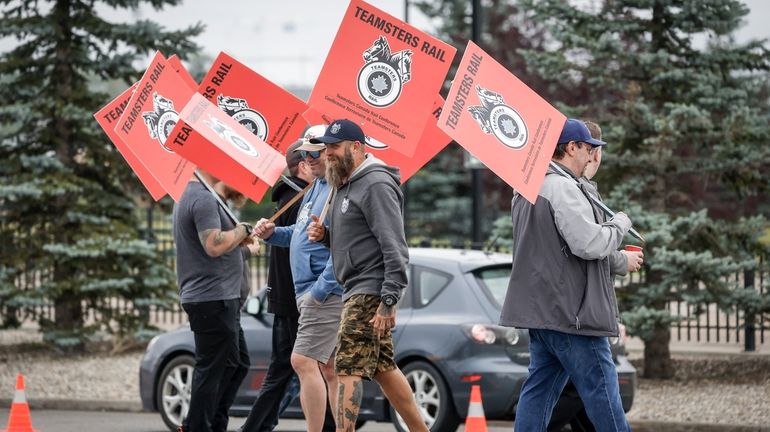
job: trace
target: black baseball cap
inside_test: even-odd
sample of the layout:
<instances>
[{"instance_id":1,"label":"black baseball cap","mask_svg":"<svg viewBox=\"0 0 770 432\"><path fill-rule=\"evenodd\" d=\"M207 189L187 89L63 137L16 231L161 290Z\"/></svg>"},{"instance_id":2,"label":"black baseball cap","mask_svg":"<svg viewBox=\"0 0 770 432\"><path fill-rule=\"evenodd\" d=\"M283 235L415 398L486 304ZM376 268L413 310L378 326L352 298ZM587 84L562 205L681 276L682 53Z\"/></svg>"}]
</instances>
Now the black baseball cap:
<instances>
[{"instance_id":1,"label":"black baseball cap","mask_svg":"<svg viewBox=\"0 0 770 432\"><path fill-rule=\"evenodd\" d=\"M330 144L334 144L343 141L357 141L365 144L366 138L360 126L354 122L347 119L340 119L332 122L327 128L323 136L316 137L309 139L310 143L319 144L317 143Z\"/></svg>"}]
</instances>

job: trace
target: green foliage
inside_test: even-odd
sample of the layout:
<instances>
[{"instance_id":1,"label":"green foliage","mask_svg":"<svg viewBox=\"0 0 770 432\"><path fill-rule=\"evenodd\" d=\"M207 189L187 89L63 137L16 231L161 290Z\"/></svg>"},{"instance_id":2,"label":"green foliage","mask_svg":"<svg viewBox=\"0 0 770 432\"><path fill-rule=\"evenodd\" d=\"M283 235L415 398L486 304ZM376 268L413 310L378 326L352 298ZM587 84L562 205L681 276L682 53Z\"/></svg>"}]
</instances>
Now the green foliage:
<instances>
[{"instance_id":1,"label":"green foliage","mask_svg":"<svg viewBox=\"0 0 770 432\"><path fill-rule=\"evenodd\" d=\"M460 245L471 236L472 198L471 173L463 164L467 154L462 147L452 143L408 182L408 212L407 229L411 241L422 240L446 240L451 244ZM542 28L529 20L515 3L503 0L494 0L483 3L481 38L477 43L508 68L517 72L520 78L538 90L566 92L561 85L552 86L539 76L527 72L525 60L521 54L521 49L541 49L543 41ZM441 0L437 1L417 1L412 3L437 24L437 36L459 50L448 76L453 76L467 42L471 37L471 2L464 0ZM481 230L485 237L493 232L494 220L509 212L512 195L511 188L486 168L481 171L483 185ZM450 86L447 81L445 91Z\"/></svg>"},{"instance_id":2,"label":"green foliage","mask_svg":"<svg viewBox=\"0 0 770 432\"><path fill-rule=\"evenodd\" d=\"M150 305L168 305L174 292L173 274L156 253L153 245L141 239L134 207L140 202L150 200L125 162L94 121L92 114L114 96L98 90L118 80L125 86L138 79L142 72L134 68L155 50L187 56L198 48L189 40L203 29L200 24L177 31L167 31L154 22L111 23L97 13L103 6L134 9L146 3L156 9L181 3L177 0L89 1L68 0L44 2L1 0L0 37L17 42L0 56L0 98L7 102L0 108L0 302L5 325L19 325L15 313L33 317L34 307L51 302L55 308L55 321L39 318L46 340L63 347L79 347L97 334L110 334L122 339L147 335L146 308ZM135 311L112 310L109 299L133 300ZM85 320L86 311L94 311L93 319Z\"/></svg>"},{"instance_id":3,"label":"green foliage","mask_svg":"<svg viewBox=\"0 0 770 432\"><path fill-rule=\"evenodd\" d=\"M622 297L623 314L630 332L651 343L656 329L665 329L676 316L668 316L667 303L682 299L699 306L712 301L723 306L752 303L760 310L767 300L741 290L727 277L756 267L756 257L769 251L758 240L766 223L758 204L770 189L770 134L767 127L770 117L768 77L770 51L763 40L737 44L732 36L749 10L737 0L695 1L656 0L652 1L615 0L580 6L558 0L521 0L520 5L537 22L546 27L551 40L547 51L530 50L524 53L530 67L545 78L580 88L589 88L572 112L601 123L608 146L598 178L610 206L626 211L647 240L645 247L645 283L632 285ZM553 102L571 105L557 96Z\"/></svg>"}]
</instances>

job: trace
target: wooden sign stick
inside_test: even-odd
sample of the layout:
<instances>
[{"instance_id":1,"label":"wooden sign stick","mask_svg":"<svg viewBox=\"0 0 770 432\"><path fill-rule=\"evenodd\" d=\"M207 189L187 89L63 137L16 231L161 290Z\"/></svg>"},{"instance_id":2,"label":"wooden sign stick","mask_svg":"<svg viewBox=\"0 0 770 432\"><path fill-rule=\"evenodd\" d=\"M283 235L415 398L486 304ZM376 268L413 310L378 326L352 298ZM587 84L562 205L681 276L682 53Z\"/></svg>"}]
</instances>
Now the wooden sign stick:
<instances>
[{"instance_id":1,"label":"wooden sign stick","mask_svg":"<svg viewBox=\"0 0 770 432\"><path fill-rule=\"evenodd\" d=\"M285 212L295 203L305 195L313 185L315 183L311 182L311 183L307 185L304 189L299 192L272 216L267 220L272 223Z\"/></svg>"}]
</instances>

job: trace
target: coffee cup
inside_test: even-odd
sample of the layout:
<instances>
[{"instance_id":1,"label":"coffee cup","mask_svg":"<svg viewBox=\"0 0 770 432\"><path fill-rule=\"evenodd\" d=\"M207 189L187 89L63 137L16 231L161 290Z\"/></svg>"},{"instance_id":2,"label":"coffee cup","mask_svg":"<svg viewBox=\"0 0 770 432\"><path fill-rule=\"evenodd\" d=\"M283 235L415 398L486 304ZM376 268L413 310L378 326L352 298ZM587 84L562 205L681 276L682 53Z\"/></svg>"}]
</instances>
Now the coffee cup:
<instances>
[{"instance_id":1,"label":"coffee cup","mask_svg":"<svg viewBox=\"0 0 770 432\"><path fill-rule=\"evenodd\" d=\"M642 252L643 248L639 246L633 245L626 245L624 249L626 250L624 251L635 252Z\"/></svg>"}]
</instances>

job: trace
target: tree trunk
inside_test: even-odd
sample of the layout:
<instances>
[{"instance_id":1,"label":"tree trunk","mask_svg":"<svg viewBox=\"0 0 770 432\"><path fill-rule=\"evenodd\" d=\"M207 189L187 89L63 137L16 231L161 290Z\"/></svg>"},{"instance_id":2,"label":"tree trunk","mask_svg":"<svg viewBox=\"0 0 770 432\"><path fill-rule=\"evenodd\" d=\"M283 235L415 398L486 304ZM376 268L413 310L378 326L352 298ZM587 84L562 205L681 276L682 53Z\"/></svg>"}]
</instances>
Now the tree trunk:
<instances>
[{"instance_id":1,"label":"tree trunk","mask_svg":"<svg viewBox=\"0 0 770 432\"><path fill-rule=\"evenodd\" d=\"M670 326L664 326L655 328L652 338L644 340L644 364L643 377L647 378L668 379L673 377L674 373L673 363L671 359L669 347L670 337Z\"/></svg>"},{"instance_id":2,"label":"tree trunk","mask_svg":"<svg viewBox=\"0 0 770 432\"><path fill-rule=\"evenodd\" d=\"M81 302L79 298L73 295L65 295L57 296L54 300L55 316L55 328L51 329L59 332L63 332L72 335L76 335L83 326L83 312Z\"/></svg>"}]
</instances>

